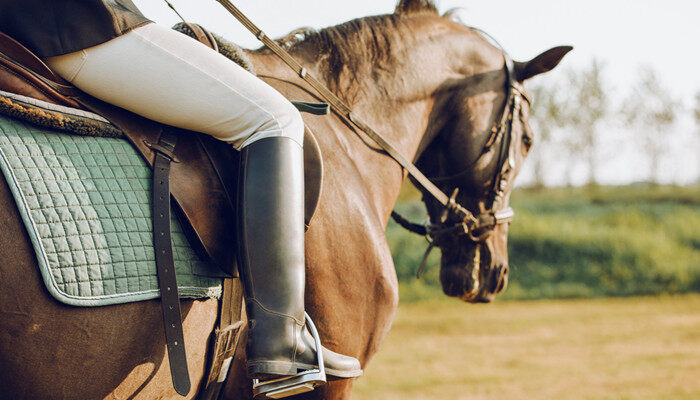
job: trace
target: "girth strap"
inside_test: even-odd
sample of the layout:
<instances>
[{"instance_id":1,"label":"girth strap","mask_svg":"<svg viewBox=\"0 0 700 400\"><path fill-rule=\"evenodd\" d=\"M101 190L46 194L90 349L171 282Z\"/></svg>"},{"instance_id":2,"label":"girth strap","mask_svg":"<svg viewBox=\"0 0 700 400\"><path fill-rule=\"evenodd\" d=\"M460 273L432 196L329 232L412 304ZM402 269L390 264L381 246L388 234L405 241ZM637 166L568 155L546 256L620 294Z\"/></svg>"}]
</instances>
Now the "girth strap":
<instances>
[{"instance_id":1,"label":"girth strap","mask_svg":"<svg viewBox=\"0 0 700 400\"><path fill-rule=\"evenodd\" d=\"M211 349L211 364L205 386L198 396L197 400L215 400L220 398L220 394L225 385L242 333L246 324L247 318L243 318L244 306L242 302L243 290L240 279L234 278L225 278L223 285L223 292L218 325L214 333Z\"/></svg>"},{"instance_id":2,"label":"girth strap","mask_svg":"<svg viewBox=\"0 0 700 400\"><path fill-rule=\"evenodd\" d=\"M149 146L153 149L155 155L153 167L153 231L156 267L161 297L166 343L173 385L177 393L184 396L189 393L191 386L188 370L181 313L175 269L171 236L170 180L169 179L170 165L174 158L174 152L177 141L177 137L171 129L166 127L161 134L158 144Z\"/></svg>"}]
</instances>

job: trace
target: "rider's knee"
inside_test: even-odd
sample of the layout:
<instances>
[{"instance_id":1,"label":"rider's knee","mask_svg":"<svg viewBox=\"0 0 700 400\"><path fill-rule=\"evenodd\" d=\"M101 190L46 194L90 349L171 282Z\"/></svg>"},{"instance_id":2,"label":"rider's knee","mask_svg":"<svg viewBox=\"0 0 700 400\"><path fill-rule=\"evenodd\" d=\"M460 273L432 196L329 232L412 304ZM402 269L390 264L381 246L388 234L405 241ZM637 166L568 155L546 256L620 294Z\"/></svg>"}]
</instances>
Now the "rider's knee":
<instances>
[{"instance_id":1,"label":"rider's knee","mask_svg":"<svg viewBox=\"0 0 700 400\"><path fill-rule=\"evenodd\" d=\"M267 102L265 109L265 119L254 133L244 140L240 147L241 148L245 147L256 141L269 137L285 137L293 140L301 146L303 146L304 136L304 122L300 113L292 103L280 96L280 100L273 103Z\"/></svg>"},{"instance_id":2,"label":"rider's knee","mask_svg":"<svg viewBox=\"0 0 700 400\"><path fill-rule=\"evenodd\" d=\"M290 138L303 147L304 135L304 122L300 113L292 103L286 100L284 106L280 108L277 114L275 117L282 131L282 136Z\"/></svg>"}]
</instances>

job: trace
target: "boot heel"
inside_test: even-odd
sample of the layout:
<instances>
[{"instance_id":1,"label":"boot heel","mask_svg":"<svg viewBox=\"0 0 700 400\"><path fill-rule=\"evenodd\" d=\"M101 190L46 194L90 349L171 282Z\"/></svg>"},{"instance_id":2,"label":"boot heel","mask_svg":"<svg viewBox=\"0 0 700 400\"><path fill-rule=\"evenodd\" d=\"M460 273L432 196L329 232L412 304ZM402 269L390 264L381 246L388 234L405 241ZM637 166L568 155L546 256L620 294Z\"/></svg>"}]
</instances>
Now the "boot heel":
<instances>
[{"instance_id":1,"label":"boot heel","mask_svg":"<svg viewBox=\"0 0 700 400\"><path fill-rule=\"evenodd\" d=\"M257 379L253 379L253 394L255 399L267 399L265 398L277 399L284 398L298 394L305 393L313 390L318 386L324 385L327 381L320 337L314 324L309 315L305 313L305 318L314 339L318 361L318 368L306 371L293 376L265 381L261 381Z\"/></svg>"},{"instance_id":2,"label":"boot heel","mask_svg":"<svg viewBox=\"0 0 700 400\"><path fill-rule=\"evenodd\" d=\"M285 376L296 375L298 371L297 367L291 362L279 361L262 361L260 362L248 362L247 366L248 376L250 378L262 380L270 380L279 378L279 376Z\"/></svg>"}]
</instances>

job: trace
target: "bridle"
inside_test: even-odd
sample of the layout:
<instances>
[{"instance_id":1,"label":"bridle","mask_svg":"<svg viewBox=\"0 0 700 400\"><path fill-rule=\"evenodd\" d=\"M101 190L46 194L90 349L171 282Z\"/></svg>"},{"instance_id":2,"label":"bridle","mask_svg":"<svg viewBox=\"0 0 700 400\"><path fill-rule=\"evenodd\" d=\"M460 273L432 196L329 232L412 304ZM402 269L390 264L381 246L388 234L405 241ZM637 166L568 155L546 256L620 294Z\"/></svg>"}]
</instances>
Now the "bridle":
<instances>
[{"instance_id":1,"label":"bridle","mask_svg":"<svg viewBox=\"0 0 700 400\"><path fill-rule=\"evenodd\" d=\"M515 167L513 149L515 120L519 115L523 100L529 104L530 100L515 77L514 64L511 58L496 41L483 31L472 28L500 48L505 60L505 65L507 94L505 104L491 130L490 135L481 153L480 158L491 152L494 146L498 145L498 157L495 172L487 196L489 207L476 215L460 205L455 201L459 191L452 182L472 172L471 166L459 172L446 176L440 176L428 178L437 185L450 185L452 194L443 209L439 221L434 221L429 217L425 224L412 223L396 212L392 212L392 218L401 226L409 231L426 237L429 244L417 273L418 278L422 274L428 257L433 249L440 246L446 237L451 238L465 236L474 243L483 243L491 236L497 226L511 222L515 214L513 209L509 206L496 209L503 201L503 197L508 186L508 179Z\"/></svg>"},{"instance_id":2,"label":"bridle","mask_svg":"<svg viewBox=\"0 0 700 400\"><path fill-rule=\"evenodd\" d=\"M491 132L483 153L488 153L495 144L500 144L497 168L489 195L491 205L488 210L475 215L456 201L458 190L454 189L451 196L447 196L434 182L446 182L453 181L455 177L465 174L468 170L463 171L449 177L428 178L411 162L406 159L392 144L358 117L348 105L311 74L283 48L258 27L228 0L216 0L259 40L289 66L294 70L297 75L317 91L320 97L330 105L335 113L347 124L355 127L363 132L403 168L411 177L414 184L425 193L429 194L444 207L441 220L437 223L430 221L425 225L413 224L393 211L392 216L400 224L412 232L424 235L431 243L424 258L445 235L465 235L474 242L485 242L497 226L510 222L515 214L509 206L495 211L495 206L500 203L508 184L507 177L514 168L514 158L511 152L514 120L520 109L521 99L527 98L515 78L514 63L500 44L484 31L471 27L476 32L499 48L503 54L507 79L507 97L504 107Z\"/></svg>"},{"instance_id":3,"label":"bridle","mask_svg":"<svg viewBox=\"0 0 700 400\"><path fill-rule=\"evenodd\" d=\"M446 235L465 235L472 241L477 243L485 241L492 233L495 228L499 225L511 222L515 213L511 207L496 208L502 201L508 185L508 178L515 167L513 149L515 120L519 114L523 100L529 104L530 100L515 77L514 64L511 58L494 39L484 32L476 28L471 28L501 49L505 62L505 66L507 94L505 103L491 130L490 135L480 155L481 158L490 152L498 144L498 156L495 173L486 196L490 205L488 209L477 214L472 213L456 203L458 189L453 184L451 190L452 194L444 208L439 222L428 220L424 225L408 223L406 219L394 212L392 216L401 226L414 233L426 236L429 242L436 243ZM445 176L429 177L430 181L439 185L447 185L468 174L473 170L471 166L459 172Z\"/></svg>"}]
</instances>

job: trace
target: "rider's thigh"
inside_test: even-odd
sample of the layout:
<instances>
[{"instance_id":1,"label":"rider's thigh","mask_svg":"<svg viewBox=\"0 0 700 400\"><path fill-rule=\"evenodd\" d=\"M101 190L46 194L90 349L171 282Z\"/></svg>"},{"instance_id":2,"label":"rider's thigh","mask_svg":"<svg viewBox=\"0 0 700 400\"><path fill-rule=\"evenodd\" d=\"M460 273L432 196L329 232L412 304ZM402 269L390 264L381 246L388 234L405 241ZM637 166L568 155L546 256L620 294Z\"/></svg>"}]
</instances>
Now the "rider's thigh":
<instances>
[{"instance_id":1,"label":"rider's thigh","mask_svg":"<svg viewBox=\"0 0 700 400\"><path fill-rule=\"evenodd\" d=\"M303 145L303 121L294 106L277 91L238 65L204 45L176 31L154 24L148 24L103 44L70 54L48 58L47 63L60 75L85 92L100 99L162 123L208 134L232 144L239 149L264 137L287 136Z\"/></svg>"}]
</instances>

